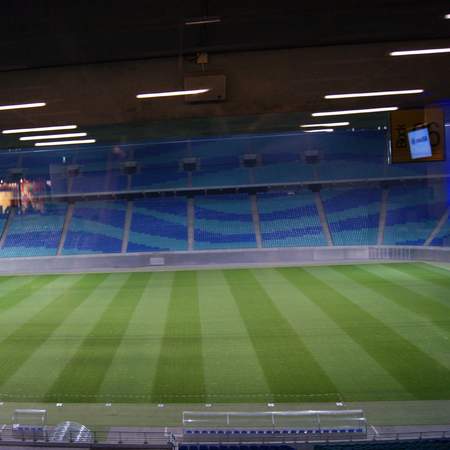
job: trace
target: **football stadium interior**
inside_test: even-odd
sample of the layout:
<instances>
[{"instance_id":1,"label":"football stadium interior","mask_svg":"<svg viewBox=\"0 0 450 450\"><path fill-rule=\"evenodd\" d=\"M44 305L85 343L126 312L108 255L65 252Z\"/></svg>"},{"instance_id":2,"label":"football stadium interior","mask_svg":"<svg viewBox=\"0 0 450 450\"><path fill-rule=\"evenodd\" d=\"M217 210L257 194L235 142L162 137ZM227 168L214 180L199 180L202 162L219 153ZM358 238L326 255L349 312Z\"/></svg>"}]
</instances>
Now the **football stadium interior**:
<instances>
[{"instance_id":1,"label":"football stadium interior","mask_svg":"<svg viewBox=\"0 0 450 450\"><path fill-rule=\"evenodd\" d=\"M450 5L446 1L298 2L221 2L213 0L130 2L32 2L19 0L2 4L0 40L0 444L6 446L145 448L176 450L345 450L450 449Z\"/></svg>"}]
</instances>

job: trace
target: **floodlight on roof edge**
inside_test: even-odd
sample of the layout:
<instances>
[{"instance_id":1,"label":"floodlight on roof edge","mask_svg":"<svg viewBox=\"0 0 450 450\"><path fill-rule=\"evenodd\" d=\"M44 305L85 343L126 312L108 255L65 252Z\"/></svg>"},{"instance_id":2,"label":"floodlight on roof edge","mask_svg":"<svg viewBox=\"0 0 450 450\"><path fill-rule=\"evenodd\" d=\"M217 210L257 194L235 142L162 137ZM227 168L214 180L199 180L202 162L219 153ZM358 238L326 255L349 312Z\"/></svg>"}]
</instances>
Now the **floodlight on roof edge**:
<instances>
[{"instance_id":1,"label":"floodlight on roof edge","mask_svg":"<svg viewBox=\"0 0 450 450\"><path fill-rule=\"evenodd\" d=\"M136 95L136 98L140 99L151 98L170 97L175 96L196 95L208 92L211 90L209 89L197 89L193 90L189 90L171 91L166 92L146 93Z\"/></svg>"},{"instance_id":2,"label":"floodlight on roof edge","mask_svg":"<svg viewBox=\"0 0 450 450\"><path fill-rule=\"evenodd\" d=\"M422 89L411 89L407 90L401 90L383 91L365 92L359 93L337 94L324 95L324 99L334 99L349 98L368 97L385 96L396 95L419 94L425 91Z\"/></svg>"},{"instance_id":3,"label":"floodlight on roof edge","mask_svg":"<svg viewBox=\"0 0 450 450\"><path fill-rule=\"evenodd\" d=\"M37 142L33 145L37 147L46 146L57 146L68 145L87 144L94 143L97 141L94 139L81 139L79 140L58 141L48 142Z\"/></svg>"},{"instance_id":4,"label":"floodlight on roof edge","mask_svg":"<svg viewBox=\"0 0 450 450\"><path fill-rule=\"evenodd\" d=\"M63 130L76 129L78 125L63 125L62 126L58 126L36 127L32 128L12 129L4 130L3 129L2 134L17 134L34 132L47 131L52 131Z\"/></svg>"},{"instance_id":5,"label":"floodlight on roof edge","mask_svg":"<svg viewBox=\"0 0 450 450\"><path fill-rule=\"evenodd\" d=\"M346 110L334 111L322 112L312 113L312 117L316 117L330 116L339 115L363 114L370 113L383 112L394 111L400 109L397 107L381 107L379 108L370 108L362 109Z\"/></svg>"},{"instance_id":6,"label":"floodlight on roof edge","mask_svg":"<svg viewBox=\"0 0 450 450\"><path fill-rule=\"evenodd\" d=\"M446 14L444 17L444 19L450 19L450 14Z\"/></svg>"},{"instance_id":7,"label":"floodlight on roof edge","mask_svg":"<svg viewBox=\"0 0 450 450\"><path fill-rule=\"evenodd\" d=\"M0 111L3 110L7 110L24 109L29 108L42 107L46 106L46 102L36 102L32 103L17 104L7 105L0 105Z\"/></svg>"},{"instance_id":8,"label":"floodlight on roof edge","mask_svg":"<svg viewBox=\"0 0 450 450\"><path fill-rule=\"evenodd\" d=\"M433 49L424 49L414 50L394 51L389 53L390 56L399 56L420 55L437 54L446 53L450 53L450 48L437 48Z\"/></svg>"}]
</instances>

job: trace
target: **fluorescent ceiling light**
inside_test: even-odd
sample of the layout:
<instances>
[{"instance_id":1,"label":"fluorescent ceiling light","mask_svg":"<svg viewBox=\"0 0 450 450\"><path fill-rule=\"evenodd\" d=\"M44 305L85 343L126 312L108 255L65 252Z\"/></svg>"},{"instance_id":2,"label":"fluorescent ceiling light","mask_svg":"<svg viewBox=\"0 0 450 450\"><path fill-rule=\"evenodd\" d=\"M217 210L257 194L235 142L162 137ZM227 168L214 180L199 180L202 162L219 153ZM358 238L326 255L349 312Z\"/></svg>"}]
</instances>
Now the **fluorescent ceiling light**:
<instances>
[{"instance_id":1,"label":"fluorescent ceiling light","mask_svg":"<svg viewBox=\"0 0 450 450\"><path fill-rule=\"evenodd\" d=\"M42 140L51 139L67 138L78 137L82 137L87 136L87 132L82 132L78 133L67 133L50 135L32 136L20 137L19 141L24 141L37 140L44 139Z\"/></svg>"},{"instance_id":2,"label":"fluorescent ceiling light","mask_svg":"<svg viewBox=\"0 0 450 450\"><path fill-rule=\"evenodd\" d=\"M342 115L356 114L371 113L380 112L393 111L398 110L398 107L382 107L380 108L371 108L363 109L347 110L335 111L323 112L313 113L312 116L315 117L327 116Z\"/></svg>"},{"instance_id":3,"label":"fluorescent ceiling light","mask_svg":"<svg viewBox=\"0 0 450 450\"><path fill-rule=\"evenodd\" d=\"M197 89L196 90L192 90L170 91L168 92L150 93L139 94L135 96L140 99L143 98L148 98L167 97L176 96L193 95L205 93L211 90L209 89Z\"/></svg>"},{"instance_id":4,"label":"fluorescent ceiling light","mask_svg":"<svg viewBox=\"0 0 450 450\"><path fill-rule=\"evenodd\" d=\"M43 146L53 146L70 145L83 144L94 143L97 141L94 139L81 139L79 140L58 141L50 142L36 142L34 145L38 147Z\"/></svg>"},{"instance_id":5,"label":"fluorescent ceiling light","mask_svg":"<svg viewBox=\"0 0 450 450\"><path fill-rule=\"evenodd\" d=\"M332 128L322 128L324 129L307 130L305 130L306 133L310 133L325 132L332 132L335 130Z\"/></svg>"},{"instance_id":6,"label":"fluorescent ceiling light","mask_svg":"<svg viewBox=\"0 0 450 450\"><path fill-rule=\"evenodd\" d=\"M222 18L218 17L204 17L202 18L195 18L187 20L185 23L186 26L198 25L202 25L216 23L220 23Z\"/></svg>"},{"instance_id":7,"label":"fluorescent ceiling light","mask_svg":"<svg viewBox=\"0 0 450 450\"><path fill-rule=\"evenodd\" d=\"M32 128L14 129L4 130L3 129L2 134L17 134L33 132L48 131L65 130L72 129L76 129L78 125L65 125L63 126L54 126L42 127Z\"/></svg>"},{"instance_id":8,"label":"fluorescent ceiling light","mask_svg":"<svg viewBox=\"0 0 450 450\"><path fill-rule=\"evenodd\" d=\"M447 14L443 17L446 19L450 19L450 14Z\"/></svg>"},{"instance_id":9,"label":"fluorescent ceiling light","mask_svg":"<svg viewBox=\"0 0 450 450\"><path fill-rule=\"evenodd\" d=\"M37 102L33 103L18 104L8 105L4 105L0 106L0 110L6 110L23 109L28 108L41 107L46 106L46 102Z\"/></svg>"},{"instance_id":10,"label":"fluorescent ceiling light","mask_svg":"<svg viewBox=\"0 0 450 450\"><path fill-rule=\"evenodd\" d=\"M301 128L307 128L326 127L345 126L349 125L351 123L349 122L334 122L330 123L324 123L312 124L308 124L300 125Z\"/></svg>"},{"instance_id":11,"label":"fluorescent ceiling light","mask_svg":"<svg viewBox=\"0 0 450 450\"><path fill-rule=\"evenodd\" d=\"M401 51L395 51L390 53L390 56L399 56L414 55L435 54L444 53L448 53L450 52L450 48L436 48L434 49L413 50Z\"/></svg>"},{"instance_id":12,"label":"fluorescent ceiling light","mask_svg":"<svg viewBox=\"0 0 450 450\"><path fill-rule=\"evenodd\" d=\"M422 89L412 89L408 90L383 91L367 92L363 93L359 93L339 94L325 95L324 99L339 99L343 98L366 97L385 96L394 95L417 94L423 93L425 91Z\"/></svg>"}]
</instances>

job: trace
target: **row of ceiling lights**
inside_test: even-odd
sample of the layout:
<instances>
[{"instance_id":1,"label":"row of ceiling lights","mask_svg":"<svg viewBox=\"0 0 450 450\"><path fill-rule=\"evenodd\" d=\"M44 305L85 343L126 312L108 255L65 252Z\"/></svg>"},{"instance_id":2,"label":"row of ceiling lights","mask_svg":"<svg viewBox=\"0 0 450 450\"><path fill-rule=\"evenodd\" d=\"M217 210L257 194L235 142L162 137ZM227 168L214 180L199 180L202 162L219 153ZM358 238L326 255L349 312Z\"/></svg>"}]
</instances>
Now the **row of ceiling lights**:
<instances>
[{"instance_id":1,"label":"row of ceiling lights","mask_svg":"<svg viewBox=\"0 0 450 450\"><path fill-rule=\"evenodd\" d=\"M387 96L395 95L418 94L423 93L424 89L409 89L405 90L384 91L325 95L325 99L359 98L364 97ZM357 114L392 111L397 110L397 106L390 107L372 108L311 113L313 117L318 117ZM142 99L179 96L194 95L200 95L211 90L205 87L205 89L187 90L147 93L138 94L135 98ZM78 125L64 125L62 126L54 126L20 129L3 130L1 134L18 134L34 132L67 130L70 129L76 129ZM20 137L20 141L46 140L86 137L87 133L81 132L79 133L69 133ZM434 49L408 50L390 52L390 56L400 56L450 53L450 48L436 48ZM330 127L341 126L348 126L350 122L336 122L332 123L321 123L301 125L301 128L318 128L311 130L307 130L304 132L331 132L335 130ZM35 147L96 143L95 139L74 139L69 140L45 142L34 142ZM5 110L23 109L47 106L45 102L36 102L31 103L8 105L0 105L0 111ZM446 14L444 19L450 19L450 14Z\"/></svg>"},{"instance_id":2,"label":"row of ceiling lights","mask_svg":"<svg viewBox=\"0 0 450 450\"><path fill-rule=\"evenodd\" d=\"M416 94L420 94L425 91L422 89L410 89L404 90L381 91L343 94L331 94L323 96L326 99L334 99L357 98L384 96ZM345 110L321 112L312 113L312 117L319 117L345 115L395 111L399 109L397 106L388 106L390 107L367 108L361 109ZM424 55L450 53L450 48L436 48L432 49L406 50L389 52L389 56L405 56ZM304 131L307 132L333 132L335 129L330 127L343 126L347 126L351 124L348 122L338 122L336 123L321 123L300 125L301 128L314 128L316 129ZM450 14L446 14L444 19L450 19Z\"/></svg>"},{"instance_id":3,"label":"row of ceiling lights","mask_svg":"<svg viewBox=\"0 0 450 450\"><path fill-rule=\"evenodd\" d=\"M76 132L74 133L68 133L41 135L23 136L18 139L21 141L45 141L43 142L35 142L34 147L72 145L95 143L96 139L78 139L87 136L87 132ZM55 126L15 129L3 130L1 134L25 134L29 133L49 131L72 130L77 128L77 125L63 125L61 126ZM198 89L196 90L187 90L139 94L135 96L139 99L165 97L169 97L185 95L196 95L208 92L211 89ZM31 103L0 106L0 110L23 109L46 106L46 102L36 102ZM77 138L68 140L68 138Z\"/></svg>"},{"instance_id":4,"label":"row of ceiling lights","mask_svg":"<svg viewBox=\"0 0 450 450\"><path fill-rule=\"evenodd\" d=\"M72 132L70 133L63 133L44 135L39 135L23 136L18 139L21 141L45 141L43 142L35 142L34 146L38 147L47 146L70 145L80 144L95 143L96 139L79 139L61 140L46 142L46 140L87 137L87 132ZM52 126L17 129L2 130L2 134L19 134L38 133L46 131L50 131L73 130L79 127L76 125L63 125L59 126Z\"/></svg>"}]
</instances>

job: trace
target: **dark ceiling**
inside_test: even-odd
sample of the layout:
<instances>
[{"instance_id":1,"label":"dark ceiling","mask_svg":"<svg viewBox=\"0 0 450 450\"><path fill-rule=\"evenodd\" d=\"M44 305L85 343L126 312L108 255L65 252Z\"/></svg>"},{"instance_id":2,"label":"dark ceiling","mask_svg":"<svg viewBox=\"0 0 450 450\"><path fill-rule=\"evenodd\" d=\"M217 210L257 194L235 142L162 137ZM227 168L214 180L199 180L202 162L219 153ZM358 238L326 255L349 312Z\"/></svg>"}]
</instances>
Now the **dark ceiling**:
<instances>
[{"instance_id":1,"label":"dark ceiling","mask_svg":"<svg viewBox=\"0 0 450 450\"><path fill-rule=\"evenodd\" d=\"M91 0L67 1L10 0L1 2L0 29L0 105L45 100L47 107L0 112L0 129L44 126L74 123L101 142L125 142L133 140L218 134L298 130L299 123L311 120L311 112L393 105L404 108L443 104L449 109L450 93L450 54L395 58L388 56L391 50L450 46L450 20L445 20L443 15L450 13L450 2L406 0L276 1L154 0L138 1ZM136 100L137 93L183 88L183 78L186 74L202 75L204 70L211 74L224 74L226 78L226 102L189 104L183 97L145 101ZM324 94L414 88L425 89L422 95L329 101L323 99ZM384 126L387 116L351 117L354 126ZM185 27L186 20L205 16L220 17L220 23ZM0 135L0 148L21 147L17 136ZM193 56L200 51L206 51L210 57L207 66L197 65Z\"/></svg>"},{"instance_id":2,"label":"dark ceiling","mask_svg":"<svg viewBox=\"0 0 450 450\"><path fill-rule=\"evenodd\" d=\"M442 18L450 9L449 0L409 0L269 1L168 0L126 1L91 0L65 1L10 0L2 2L0 21L0 71L61 65L92 63L178 55L181 50L187 54L202 50L211 52L368 43L446 38L450 36L450 23ZM186 19L203 16L219 16L222 22L213 25L183 26Z\"/></svg>"}]
</instances>

